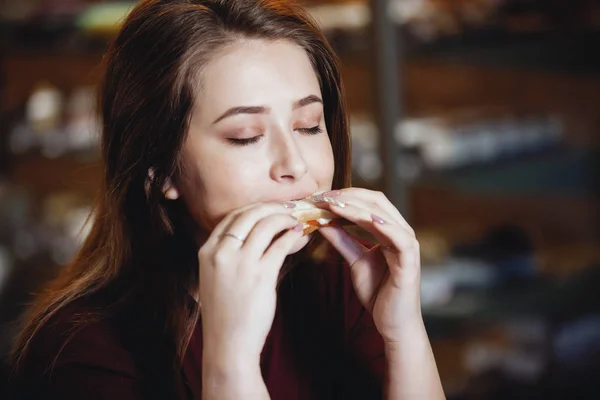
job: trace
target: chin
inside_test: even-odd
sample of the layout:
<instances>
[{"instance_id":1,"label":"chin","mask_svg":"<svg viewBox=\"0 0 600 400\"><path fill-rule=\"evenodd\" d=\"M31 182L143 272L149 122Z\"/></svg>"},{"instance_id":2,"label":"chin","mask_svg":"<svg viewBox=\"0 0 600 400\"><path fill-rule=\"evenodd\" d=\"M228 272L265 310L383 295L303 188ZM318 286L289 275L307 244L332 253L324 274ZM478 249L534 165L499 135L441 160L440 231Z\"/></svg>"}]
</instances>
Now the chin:
<instances>
[{"instance_id":1,"label":"chin","mask_svg":"<svg viewBox=\"0 0 600 400\"><path fill-rule=\"evenodd\" d=\"M299 238L293 247L288 254L289 255L295 254L306 246L310 240L313 234L312 233L310 234L302 236L300 239Z\"/></svg>"}]
</instances>

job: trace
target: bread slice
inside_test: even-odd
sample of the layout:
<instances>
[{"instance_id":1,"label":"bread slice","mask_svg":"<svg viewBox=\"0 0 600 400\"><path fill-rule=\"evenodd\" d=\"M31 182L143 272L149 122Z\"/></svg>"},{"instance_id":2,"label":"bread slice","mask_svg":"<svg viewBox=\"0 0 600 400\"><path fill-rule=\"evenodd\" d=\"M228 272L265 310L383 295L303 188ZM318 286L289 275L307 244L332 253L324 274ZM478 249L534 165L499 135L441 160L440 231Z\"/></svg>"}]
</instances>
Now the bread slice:
<instances>
[{"instance_id":1,"label":"bread slice","mask_svg":"<svg viewBox=\"0 0 600 400\"><path fill-rule=\"evenodd\" d=\"M299 222L303 224L303 229L304 235L311 233L322 227L331 225L333 221L340 218L331 212L317 207L317 205L312 200L308 199L298 200L294 201L296 206L292 214Z\"/></svg>"}]
</instances>

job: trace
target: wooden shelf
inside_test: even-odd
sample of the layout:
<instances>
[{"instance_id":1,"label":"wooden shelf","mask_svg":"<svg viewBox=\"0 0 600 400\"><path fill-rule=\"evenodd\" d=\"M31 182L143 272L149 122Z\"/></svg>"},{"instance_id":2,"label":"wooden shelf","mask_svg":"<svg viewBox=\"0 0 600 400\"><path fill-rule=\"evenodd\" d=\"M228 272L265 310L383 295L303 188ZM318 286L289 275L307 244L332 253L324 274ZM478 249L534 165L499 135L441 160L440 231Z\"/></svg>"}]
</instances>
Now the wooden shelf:
<instances>
[{"instance_id":1,"label":"wooden shelf","mask_svg":"<svg viewBox=\"0 0 600 400\"><path fill-rule=\"evenodd\" d=\"M75 191L90 199L94 198L97 193L102 174L101 168L97 160L79 159L72 156L68 156L51 159L36 155L18 156L12 166L12 179L13 183L24 188L35 196L42 196L57 191Z\"/></svg>"},{"instance_id":2,"label":"wooden shelf","mask_svg":"<svg viewBox=\"0 0 600 400\"><path fill-rule=\"evenodd\" d=\"M523 228L531 238L536 252L539 256L539 265L541 272L553 275L566 275L578 269L584 268L595 262L600 263L600 198L548 196L508 196L477 194L466 194L436 187L420 186L413 186L410 190L409 212L411 217L409 221L417 231L434 231L456 242L464 242L477 240L483 236L490 227L505 224L517 225Z\"/></svg>"},{"instance_id":3,"label":"wooden shelf","mask_svg":"<svg viewBox=\"0 0 600 400\"><path fill-rule=\"evenodd\" d=\"M2 99L0 112L14 110L23 106L37 84L41 82L48 82L56 86L62 91L67 92L79 86L90 86L98 83L102 74L103 68L101 64L102 54L35 54L5 56L0 65L0 72L3 78Z\"/></svg>"},{"instance_id":4,"label":"wooden shelf","mask_svg":"<svg viewBox=\"0 0 600 400\"><path fill-rule=\"evenodd\" d=\"M408 59L424 59L486 67L528 70L539 73L554 73L577 76L591 76L600 77L600 53L594 49L600 39L600 30L584 30L568 32L552 31L544 31L518 34L492 30L451 37L429 44L410 47L407 54Z\"/></svg>"}]
</instances>

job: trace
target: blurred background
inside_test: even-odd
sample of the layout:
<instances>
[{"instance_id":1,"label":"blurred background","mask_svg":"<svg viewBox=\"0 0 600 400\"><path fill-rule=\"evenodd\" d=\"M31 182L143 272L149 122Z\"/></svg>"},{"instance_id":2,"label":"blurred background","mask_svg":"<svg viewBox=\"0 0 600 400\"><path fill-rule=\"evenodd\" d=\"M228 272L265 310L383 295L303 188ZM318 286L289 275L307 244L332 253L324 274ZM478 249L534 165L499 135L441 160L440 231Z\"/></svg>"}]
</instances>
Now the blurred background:
<instances>
[{"instance_id":1,"label":"blurred background","mask_svg":"<svg viewBox=\"0 0 600 400\"><path fill-rule=\"evenodd\" d=\"M355 185L385 191L415 228L421 245L423 270L422 295L423 311L448 399L600 399L600 173L598 153L600 138L600 1L590 0L309 0L304 1L321 24L342 61L351 120ZM0 354L5 355L16 329L13 322L34 291L72 257L86 231L86 222L100 177L98 146L99 126L95 108L96 84L102 73L102 54L133 3L85 0L0 0ZM1 367L0 386L9 372Z\"/></svg>"}]
</instances>

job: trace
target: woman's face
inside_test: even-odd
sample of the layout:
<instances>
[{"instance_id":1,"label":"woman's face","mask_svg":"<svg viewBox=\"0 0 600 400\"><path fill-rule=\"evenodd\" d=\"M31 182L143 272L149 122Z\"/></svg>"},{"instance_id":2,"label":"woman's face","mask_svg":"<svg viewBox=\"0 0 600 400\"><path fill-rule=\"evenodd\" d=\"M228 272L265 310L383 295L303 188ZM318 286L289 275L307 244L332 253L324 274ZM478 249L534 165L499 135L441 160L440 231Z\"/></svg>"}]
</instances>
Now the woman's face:
<instances>
[{"instance_id":1,"label":"woman's face","mask_svg":"<svg viewBox=\"0 0 600 400\"><path fill-rule=\"evenodd\" d=\"M318 80L307 55L301 47L286 41L271 42L259 40L248 40L233 45L208 64L202 75L201 88L194 108L189 130L182 152L185 173L175 181L175 188L182 197L190 213L203 230L210 231L223 217L236 208L255 202L283 201L303 198L315 192L331 189L334 170L333 154L325 124L322 97Z\"/></svg>"}]
</instances>

